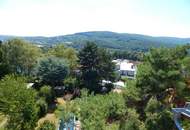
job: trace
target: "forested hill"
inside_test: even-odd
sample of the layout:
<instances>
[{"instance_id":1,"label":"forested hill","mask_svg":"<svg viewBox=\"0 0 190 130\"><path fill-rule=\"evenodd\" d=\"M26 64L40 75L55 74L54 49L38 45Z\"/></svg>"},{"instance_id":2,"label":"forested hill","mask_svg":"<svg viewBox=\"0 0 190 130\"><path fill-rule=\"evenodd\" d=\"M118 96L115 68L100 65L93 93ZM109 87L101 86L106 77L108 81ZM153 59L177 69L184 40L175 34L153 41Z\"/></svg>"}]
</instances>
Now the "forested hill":
<instances>
[{"instance_id":1,"label":"forested hill","mask_svg":"<svg viewBox=\"0 0 190 130\"><path fill-rule=\"evenodd\" d=\"M125 50L134 50L145 51L150 48L153 47L173 47L177 45L182 44L190 43L190 38L186 38L166 37L155 37L143 35L136 34L120 33L111 32L105 31L94 31L92 32L84 32L67 35L51 37L19 37L24 39L37 44L48 45L53 45L59 43L63 43L67 44L76 48L81 48L86 41L92 41L96 42L99 46L107 48ZM15 36L6 36L0 35L0 40L5 40L13 38Z\"/></svg>"}]
</instances>

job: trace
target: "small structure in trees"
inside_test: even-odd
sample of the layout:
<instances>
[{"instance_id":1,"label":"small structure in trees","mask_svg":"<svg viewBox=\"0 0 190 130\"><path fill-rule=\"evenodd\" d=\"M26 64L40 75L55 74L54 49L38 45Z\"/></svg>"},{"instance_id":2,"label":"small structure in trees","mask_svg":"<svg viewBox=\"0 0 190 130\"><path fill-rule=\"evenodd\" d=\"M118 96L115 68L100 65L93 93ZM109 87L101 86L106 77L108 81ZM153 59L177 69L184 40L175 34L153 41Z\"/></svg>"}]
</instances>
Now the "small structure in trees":
<instances>
[{"instance_id":1,"label":"small structure in trees","mask_svg":"<svg viewBox=\"0 0 190 130\"><path fill-rule=\"evenodd\" d=\"M59 126L58 125L58 130L81 130L81 124L79 120L73 115L72 114L68 120L66 120L60 119Z\"/></svg>"}]
</instances>

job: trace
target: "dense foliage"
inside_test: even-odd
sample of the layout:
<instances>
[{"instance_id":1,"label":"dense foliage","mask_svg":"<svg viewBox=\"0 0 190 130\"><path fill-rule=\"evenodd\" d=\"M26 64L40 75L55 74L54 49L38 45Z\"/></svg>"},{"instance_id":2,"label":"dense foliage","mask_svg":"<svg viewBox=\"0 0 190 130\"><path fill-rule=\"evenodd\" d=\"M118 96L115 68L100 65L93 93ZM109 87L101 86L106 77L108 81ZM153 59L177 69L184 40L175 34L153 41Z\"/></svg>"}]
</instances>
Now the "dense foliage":
<instances>
[{"instance_id":1,"label":"dense foliage","mask_svg":"<svg viewBox=\"0 0 190 130\"><path fill-rule=\"evenodd\" d=\"M105 130L106 125L108 122L108 124L118 120L124 115L126 111L124 99L123 99L122 95L115 93L110 93L110 94L103 96L105 95L95 95L97 96L91 95L85 95L80 99L75 100L75 102L79 108L79 120L81 120L82 124L82 129L87 130L91 129L92 130L97 130L97 129L101 130Z\"/></svg>"},{"instance_id":2,"label":"dense foliage","mask_svg":"<svg viewBox=\"0 0 190 130\"><path fill-rule=\"evenodd\" d=\"M122 50L118 51L119 50L115 51L114 50L113 55L114 59L127 59L135 61L139 61L143 60L143 52L133 51L120 51Z\"/></svg>"},{"instance_id":3,"label":"dense foliage","mask_svg":"<svg viewBox=\"0 0 190 130\"><path fill-rule=\"evenodd\" d=\"M127 119L121 119L120 123L119 130L145 130L145 125L144 127L143 121L142 123L139 119L139 116L134 109L128 109L127 113L125 118Z\"/></svg>"},{"instance_id":4,"label":"dense foliage","mask_svg":"<svg viewBox=\"0 0 190 130\"><path fill-rule=\"evenodd\" d=\"M12 76L7 76L3 79L1 80L0 85L0 112L7 116L8 116L8 123L7 128L10 130L30 130L35 128L37 119L37 111L38 113L35 97L36 99L36 93L35 91L31 89L27 89L25 81L21 78L10 75Z\"/></svg>"},{"instance_id":5,"label":"dense foliage","mask_svg":"<svg viewBox=\"0 0 190 130\"><path fill-rule=\"evenodd\" d=\"M50 104L51 103L53 102L54 98L54 93L51 87L49 86L43 86L40 88L39 95L40 97L44 98L46 102Z\"/></svg>"},{"instance_id":6,"label":"dense foliage","mask_svg":"<svg viewBox=\"0 0 190 130\"><path fill-rule=\"evenodd\" d=\"M138 71L137 78L134 85L133 90L128 89L128 93L123 96L127 99L127 105L131 107L136 108L145 124L145 128L148 130L152 130L154 129L161 130L165 129L166 130L170 130L176 128L174 123L173 118L171 111L171 107L177 105L178 101L182 101L185 102L188 96L184 93L190 92L190 90L187 86L189 85L185 80L184 75L189 73L186 68L183 61L188 57L188 46L179 47L170 49L166 48L155 49L151 49L150 53L145 56L143 64L138 67ZM134 94L134 90L136 90L136 94ZM134 101L131 104L131 99Z\"/></svg>"},{"instance_id":7,"label":"dense foliage","mask_svg":"<svg viewBox=\"0 0 190 130\"><path fill-rule=\"evenodd\" d=\"M37 68L37 77L39 77L39 80L43 83L49 85L54 85L52 86L63 84L63 81L65 77L69 74L69 70L68 65L66 61L62 59L54 57L46 57L48 58L44 58L39 61Z\"/></svg>"},{"instance_id":8,"label":"dense foliage","mask_svg":"<svg viewBox=\"0 0 190 130\"><path fill-rule=\"evenodd\" d=\"M77 65L77 61L78 59L76 51L72 48L68 48L63 45L65 44L59 44L55 46L54 47L49 49L48 54L49 55L50 55L60 58L67 60L67 61L69 65L70 70L76 69Z\"/></svg>"},{"instance_id":9,"label":"dense foliage","mask_svg":"<svg viewBox=\"0 0 190 130\"><path fill-rule=\"evenodd\" d=\"M190 80L190 67L189 46L181 46L174 48L166 48L152 49L147 53L136 52L124 51L118 51L114 52L98 47L99 42L95 43L89 42L78 52L71 48L62 44L57 45L50 48L40 49L29 43L18 39L14 39L0 44L0 114L7 118L7 128L11 130L32 130L35 128L42 130L51 130L55 129L55 124L47 121L36 127L38 119L44 116L50 111L54 112L59 119L64 119L64 121L69 121L70 117L74 115L79 119L83 130L161 130L171 130L175 128L171 108L179 105L178 103L190 100L189 92ZM133 60L142 60L138 66L137 76L135 80L126 80L126 88L121 88L121 93L102 91L106 89L113 90L113 84L103 85L102 80L112 81L116 81L115 65L111 62L113 58L127 58ZM188 127L188 121L182 121L185 128ZM64 101L63 96L66 100L68 95L72 101ZM54 100L61 95L62 101ZM28 86L28 82L33 82L32 86ZM14 73L18 75L5 75ZM62 94L53 93L57 91ZM25 76L23 79L21 76Z\"/></svg>"},{"instance_id":10,"label":"dense foliage","mask_svg":"<svg viewBox=\"0 0 190 130\"><path fill-rule=\"evenodd\" d=\"M140 67L137 77L137 86L141 89L143 94L146 94L159 97L161 93L162 94L170 90L178 93L180 93L185 90L186 86L185 82L184 81L183 70L181 61L187 56L187 48L185 47L176 47L178 48L169 49L165 48L157 49L152 49L149 54L145 57L145 61L144 62Z\"/></svg>"},{"instance_id":11,"label":"dense foliage","mask_svg":"<svg viewBox=\"0 0 190 130\"><path fill-rule=\"evenodd\" d=\"M53 122L52 124L51 122L47 120L43 122L37 130L55 130L56 128Z\"/></svg>"},{"instance_id":12,"label":"dense foliage","mask_svg":"<svg viewBox=\"0 0 190 130\"><path fill-rule=\"evenodd\" d=\"M94 43L89 42L80 50L79 55L79 61L80 65L81 77L82 82L86 88L87 88L92 92L100 92L102 86L100 84L103 79L113 81L115 80L116 75L114 71L115 70L115 66L113 62L112 63L112 58L109 53L109 52L103 49L99 49L97 45Z\"/></svg>"},{"instance_id":13,"label":"dense foliage","mask_svg":"<svg viewBox=\"0 0 190 130\"><path fill-rule=\"evenodd\" d=\"M3 63L7 65L9 70L13 73L20 74L27 76L31 75L34 68L37 62L37 58L39 58L41 54L40 49L33 45L25 41L18 39L12 39L3 44L1 48L2 48L2 59Z\"/></svg>"}]
</instances>

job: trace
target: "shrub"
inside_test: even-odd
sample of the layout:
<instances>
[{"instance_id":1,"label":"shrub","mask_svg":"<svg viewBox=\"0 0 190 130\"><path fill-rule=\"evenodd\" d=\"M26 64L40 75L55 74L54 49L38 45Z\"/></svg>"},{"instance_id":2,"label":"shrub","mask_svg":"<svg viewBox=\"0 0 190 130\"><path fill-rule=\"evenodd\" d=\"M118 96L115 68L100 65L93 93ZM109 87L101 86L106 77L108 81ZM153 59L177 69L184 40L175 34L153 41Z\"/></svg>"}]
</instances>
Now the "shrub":
<instances>
[{"instance_id":1,"label":"shrub","mask_svg":"<svg viewBox=\"0 0 190 130\"><path fill-rule=\"evenodd\" d=\"M43 122L37 130L56 130L56 128L55 124L47 120Z\"/></svg>"},{"instance_id":2,"label":"shrub","mask_svg":"<svg viewBox=\"0 0 190 130\"><path fill-rule=\"evenodd\" d=\"M48 108L48 106L46 102L43 98L41 98L37 101L37 105L39 109L38 115L39 117L43 117L47 112Z\"/></svg>"},{"instance_id":3,"label":"shrub","mask_svg":"<svg viewBox=\"0 0 190 130\"><path fill-rule=\"evenodd\" d=\"M51 103L54 99L54 94L51 87L49 86L45 86L47 85L41 87L39 92L39 96L45 98L45 99L47 103Z\"/></svg>"}]
</instances>

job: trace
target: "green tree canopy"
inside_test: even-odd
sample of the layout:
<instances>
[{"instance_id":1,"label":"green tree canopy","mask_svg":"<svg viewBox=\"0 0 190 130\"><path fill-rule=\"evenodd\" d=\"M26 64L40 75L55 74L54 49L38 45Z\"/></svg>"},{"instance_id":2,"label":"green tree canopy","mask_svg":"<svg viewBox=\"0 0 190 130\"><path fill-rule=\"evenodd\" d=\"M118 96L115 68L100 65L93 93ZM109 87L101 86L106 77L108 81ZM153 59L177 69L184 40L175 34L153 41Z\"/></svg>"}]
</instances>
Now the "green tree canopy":
<instances>
[{"instance_id":1,"label":"green tree canopy","mask_svg":"<svg viewBox=\"0 0 190 130\"><path fill-rule=\"evenodd\" d=\"M2 58L4 63L10 67L11 72L18 74L26 75L30 75L37 62L37 59L40 57L41 53L40 49L32 44L27 42L20 39L11 39L13 40L9 40L2 45Z\"/></svg>"},{"instance_id":2,"label":"green tree canopy","mask_svg":"<svg viewBox=\"0 0 190 130\"><path fill-rule=\"evenodd\" d=\"M87 42L87 44L80 50L79 55L79 59L81 74L82 72L81 78L86 88L87 87L90 91L99 92L101 89L101 80L105 79L106 80L111 80L111 81L115 80L116 75L114 72L115 65L112 62L112 58L108 51L107 51L104 49L102 49L98 48L96 44L92 42Z\"/></svg>"},{"instance_id":3,"label":"green tree canopy","mask_svg":"<svg viewBox=\"0 0 190 130\"><path fill-rule=\"evenodd\" d=\"M134 109L128 109L126 117L126 119L122 119L120 122L119 130L145 130L145 128L144 123L139 120L139 116Z\"/></svg>"},{"instance_id":4,"label":"green tree canopy","mask_svg":"<svg viewBox=\"0 0 190 130\"><path fill-rule=\"evenodd\" d=\"M98 51L99 61L100 59L99 68L100 68L99 71L101 72L99 72L102 79L110 81L114 81L116 79L117 75L115 71L115 65L112 61L113 58L111 54L108 50L101 48L99 48Z\"/></svg>"},{"instance_id":5,"label":"green tree canopy","mask_svg":"<svg viewBox=\"0 0 190 130\"><path fill-rule=\"evenodd\" d=\"M37 120L37 115L38 111L36 103L36 93L35 91L31 89L27 89L27 87L25 81L21 78L10 75L12 76L7 76L0 81L0 113L2 113L8 117L8 123L7 128L10 130L31 130L35 128Z\"/></svg>"},{"instance_id":6,"label":"green tree canopy","mask_svg":"<svg viewBox=\"0 0 190 130\"><path fill-rule=\"evenodd\" d=\"M76 51L72 48L65 47L64 44L59 44L53 47L54 48L49 49L48 54L51 55L52 55L59 58L63 58L67 60L69 65L69 67L71 70L76 69L77 65L77 61L78 59Z\"/></svg>"},{"instance_id":7,"label":"green tree canopy","mask_svg":"<svg viewBox=\"0 0 190 130\"><path fill-rule=\"evenodd\" d=\"M69 73L69 70L68 65L66 61L62 59L54 57L46 57L48 58L44 58L39 61L37 68L37 77L39 77L40 81L45 84L50 85L54 85L52 86L58 85L62 85L64 80Z\"/></svg>"},{"instance_id":8,"label":"green tree canopy","mask_svg":"<svg viewBox=\"0 0 190 130\"><path fill-rule=\"evenodd\" d=\"M76 103L79 108L79 120L81 121L82 125L82 129L87 130L105 130L106 123L108 123L119 119L123 117L126 112L125 103L122 95L115 93L111 93L104 95L95 95L97 96L91 95L87 95L87 93L83 92L84 95L81 97L83 98L77 99L73 102Z\"/></svg>"},{"instance_id":9,"label":"green tree canopy","mask_svg":"<svg viewBox=\"0 0 190 130\"><path fill-rule=\"evenodd\" d=\"M99 65L100 61L98 55L98 48L96 44L90 42L89 41L79 53L79 61L81 66L80 67L81 72L82 74L81 79L82 79L84 84L89 90L96 91L100 90L100 88L99 84L98 84L100 80L99 73Z\"/></svg>"},{"instance_id":10,"label":"green tree canopy","mask_svg":"<svg viewBox=\"0 0 190 130\"><path fill-rule=\"evenodd\" d=\"M54 98L54 94L51 87L46 85L41 87L39 92L39 96L44 98L46 102L50 104L51 103L53 102Z\"/></svg>"},{"instance_id":11,"label":"green tree canopy","mask_svg":"<svg viewBox=\"0 0 190 130\"><path fill-rule=\"evenodd\" d=\"M0 79L4 76L10 72L10 71L8 66L3 59L3 45L1 41L0 44Z\"/></svg>"},{"instance_id":12,"label":"green tree canopy","mask_svg":"<svg viewBox=\"0 0 190 130\"><path fill-rule=\"evenodd\" d=\"M145 94L158 95L166 90L166 89L171 88L176 89L180 89L184 88L184 82L182 74L182 66L181 61L187 54L187 49L184 47L178 47L176 48L169 49L165 48L155 49L151 49L149 54L145 56L145 60L144 63L139 66L137 77L137 86L140 87L144 95Z\"/></svg>"}]
</instances>

